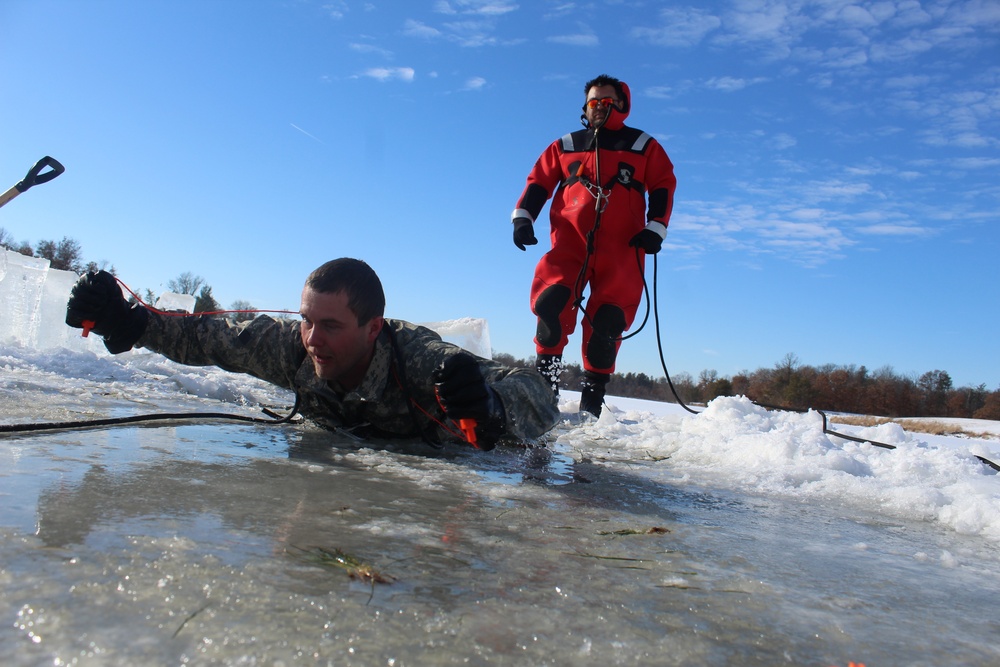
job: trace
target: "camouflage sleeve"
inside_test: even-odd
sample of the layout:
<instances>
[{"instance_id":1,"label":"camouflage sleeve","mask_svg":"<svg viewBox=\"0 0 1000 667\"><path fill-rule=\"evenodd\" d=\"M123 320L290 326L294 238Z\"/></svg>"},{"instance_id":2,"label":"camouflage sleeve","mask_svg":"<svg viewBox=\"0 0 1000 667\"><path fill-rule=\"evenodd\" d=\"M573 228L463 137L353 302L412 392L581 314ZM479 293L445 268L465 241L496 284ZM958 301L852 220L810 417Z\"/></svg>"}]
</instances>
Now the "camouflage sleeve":
<instances>
[{"instance_id":1,"label":"camouflage sleeve","mask_svg":"<svg viewBox=\"0 0 1000 667\"><path fill-rule=\"evenodd\" d=\"M284 388L293 388L294 377L306 354L300 338L297 322L276 320L267 316L260 316L250 321L235 325L222 318L208 316L176 317L149 311L147 327L136 345L157 352L178 363L194 366L214 365L228 371L248 374Z\"/></svg>"},{"instance_id":2,"label":"camouflage sleeve","mask_svg":"<svg viewBox=\"0 0 1000 667\"><path fill-rule=\"evenodd\" d=\"M544 379L535 370L506 367L494 361L476 357L484 377L503 403L506 415L506 425L505 436L523 440L538 438L552 428L558 419L559 412L555 396ZM442 341L432 330L395 320L390 322L394 329L404 359L407 379L417 401L435 402L432 376L436 368L449 356L462 353L471 354L456 345Z\"/></svg>"},{"instance_id":3,"label":"camouflage sleeve","mask_svg":"<svg viewBox=\"0 0 1000 667\"><path fill-rule=\"evenodd\" d=\"M533 439L539 437L551 429L559 419L559 411L555 397L548 383L534 369L516 368L508 368L483 360L497 369L489 373L484 368L484 374L505 407L506 415L506 434L519 439Z\"/></svg>"}]
</instances>

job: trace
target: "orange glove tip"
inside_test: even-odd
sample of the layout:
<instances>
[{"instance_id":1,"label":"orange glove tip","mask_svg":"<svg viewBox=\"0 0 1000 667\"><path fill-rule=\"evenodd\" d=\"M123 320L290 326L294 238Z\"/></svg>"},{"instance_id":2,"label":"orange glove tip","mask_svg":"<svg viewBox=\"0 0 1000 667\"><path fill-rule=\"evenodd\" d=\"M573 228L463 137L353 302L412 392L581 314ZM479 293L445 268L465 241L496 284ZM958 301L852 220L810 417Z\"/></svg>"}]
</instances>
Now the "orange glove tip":
<instances>
[{"instance_id":1,"label":"orange glove tip","mask_svg":"<svg viewBox=\"0 0 1000 667\"><path fill-rule=\"evenodd\" d=\"M477 424L475 419L465 418L458 420L459 426L462 430L468 442L478 449L477 440L475 430Z\"/></svg>"}]
</instances>

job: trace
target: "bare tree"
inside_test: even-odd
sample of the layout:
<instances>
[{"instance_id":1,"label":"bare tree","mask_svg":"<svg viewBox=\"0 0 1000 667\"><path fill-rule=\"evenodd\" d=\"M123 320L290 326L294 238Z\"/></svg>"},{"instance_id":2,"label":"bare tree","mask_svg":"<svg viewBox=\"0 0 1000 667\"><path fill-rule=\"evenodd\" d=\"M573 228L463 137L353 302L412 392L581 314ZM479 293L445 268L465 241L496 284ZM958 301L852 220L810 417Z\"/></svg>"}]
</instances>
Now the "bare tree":
<instances>
[{"instance_id":1,"label":"bare tree","mask_svg":"<svg viewBox=\"0 0 1000 667\"><path fill-rule=\"evenodd\" d=\"M229 317L233 322L238 323L254 319L258 313L254 312L255 308L250 302L243 300L236 300L230 305L230 310L234 311Z\"/></svg>"},{"instance_id":2,"label":"bare tree","mask_svg":"<svg viewBox=\"0 0 1000 667\"><path fill-rule=\"evenodd\" d=\"M169 280L167 284L168 288L175 293L196 296L205 284L205 279L190 272L183 272L178 278Z\"/></svg>"}]
</instances>

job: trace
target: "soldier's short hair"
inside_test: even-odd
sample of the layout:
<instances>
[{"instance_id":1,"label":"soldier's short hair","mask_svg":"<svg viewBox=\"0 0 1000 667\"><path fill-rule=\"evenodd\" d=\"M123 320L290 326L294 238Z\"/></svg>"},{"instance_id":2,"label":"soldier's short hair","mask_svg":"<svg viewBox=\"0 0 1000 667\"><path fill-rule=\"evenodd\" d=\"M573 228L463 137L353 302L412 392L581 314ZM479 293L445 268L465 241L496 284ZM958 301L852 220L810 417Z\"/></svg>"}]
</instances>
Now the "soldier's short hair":
<instances>
[{"instance_id":1,"label":"soldier's short hair","mask_svg":"<svg viewBox=\"0 0 1000 667\"><path fill-rule=\"evenodd\" d=\"M592 87L609 86L614 87L619 100L626 100L621 80L606 74L601 74L585 84L584 92L585 100Z\"/></svg>"},{"instance_id":2,"label":"soldier's short hair","mask_svg":"<svg viewBox=\"0 0 1000 667\"><path fill-rule=\"evenodd\" d=\"M343 291L347 294L349 308L357 316L359 324L365 324L375 317L384 315L385 297L381 282L374 270L364 261L350 258L341 258L327 262L313 271L306 280L306 286L320 293L335 293Z\"/></svg>"}]
</instances>

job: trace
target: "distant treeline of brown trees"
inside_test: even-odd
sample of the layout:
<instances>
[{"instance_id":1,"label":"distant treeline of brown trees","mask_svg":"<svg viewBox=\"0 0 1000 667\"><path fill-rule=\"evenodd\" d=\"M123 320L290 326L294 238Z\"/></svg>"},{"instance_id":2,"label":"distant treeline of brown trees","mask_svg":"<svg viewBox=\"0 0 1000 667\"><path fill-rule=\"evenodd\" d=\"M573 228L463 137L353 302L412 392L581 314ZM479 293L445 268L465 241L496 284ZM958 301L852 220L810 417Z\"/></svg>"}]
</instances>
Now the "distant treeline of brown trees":
<instances>
[{"instance_id":1,"label":"distant treeline of brown trees","mask_svg":"<svg viewBox=\"0 0 1000 667\"><path fill-rule=\"evenodd\" d=\"M901 376L887 366L871 372L864 366L829 364L817 367L800 364L795 354L788 354L773 367L738 373L731 378L721 377L713 370L702 371L696 382L689 373L680 373L671 379L679 397L685 404L704 404L719 396L743 395L758 403L801 410L812 409L887 417L952 417L1000 420L1000 388L990 392L985 385L955 388L949 373L941 370L929 371L917 377ZM642 373L614 373L608 385L608 395L672 402L677 401L665 377L654 378ZM578 364L567 364L561 378L560 387L577 391L584 372ZM533 367L535 362L516 358L508 354L494 352L494 359L510 366Z\"/></svg>"}]
</instances>

